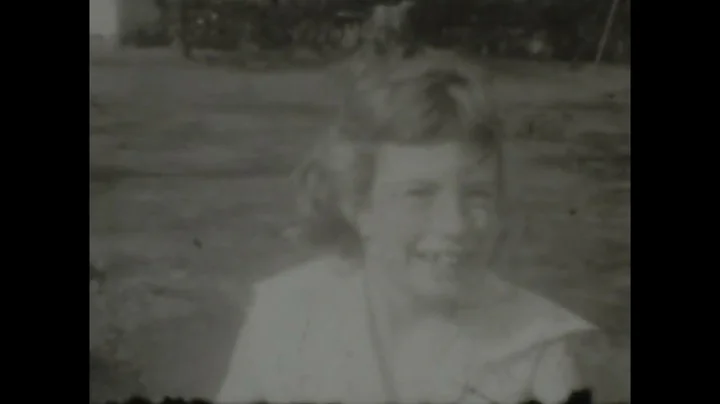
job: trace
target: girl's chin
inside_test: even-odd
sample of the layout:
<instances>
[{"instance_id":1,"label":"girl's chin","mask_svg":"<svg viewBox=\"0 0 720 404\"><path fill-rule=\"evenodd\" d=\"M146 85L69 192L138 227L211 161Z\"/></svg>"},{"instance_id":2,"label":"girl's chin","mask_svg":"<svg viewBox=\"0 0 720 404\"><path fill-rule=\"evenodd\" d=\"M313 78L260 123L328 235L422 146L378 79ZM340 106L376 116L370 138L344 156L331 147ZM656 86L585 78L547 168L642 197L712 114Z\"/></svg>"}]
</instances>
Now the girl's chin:
<instances>
[{"instance_id":1,"label":"girl's chin","mask_svg":"<svg viewBox=\"0 0 720 404\"><path fill-rule=\"evenodd\" d=\"M409 291L413 298L418 304L443 305L458 302L460 301L460 289L457 284L453 283L437 282L426 282L422 284L417 283L412 284Z\"/></svg>"},{"instance_id":2,"label":"girl's chin","mask_svg":"<svg viewBox=\"0 0 720 404\"><path fill-rule=\"evenodd\" d=\"M421 260L414 260L409 268L407 282L413 294L420 298L447 300L456 300L459 296L461 289L461 271L455 268L433 266Z\"/></svg>"},{"instance_id":3,"label":"girl's chin","mask_svg":"<svg viewBox=\"0 0 720 404\"><path fill-rule=\"evenodd\" d=\"M472 279L466 279L458 278L450 280L439 281L431 278L417 279L406 284L405 293L408 293L412 299L417 301L418 304L433 305L445 307L450 306L471 306L476 304L478 297L478 292L482 284L482 277L477 276Z\"/></svg>"}]
</instances>

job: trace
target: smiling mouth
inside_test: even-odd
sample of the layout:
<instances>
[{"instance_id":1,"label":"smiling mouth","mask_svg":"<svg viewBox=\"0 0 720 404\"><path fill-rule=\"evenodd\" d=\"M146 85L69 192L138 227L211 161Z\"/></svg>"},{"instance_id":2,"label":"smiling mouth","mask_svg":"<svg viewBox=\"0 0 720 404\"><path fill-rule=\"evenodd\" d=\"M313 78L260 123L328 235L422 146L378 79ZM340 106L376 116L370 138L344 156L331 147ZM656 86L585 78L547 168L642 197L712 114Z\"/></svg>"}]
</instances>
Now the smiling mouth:
<instances>
[{"instance_id":1,"label":"smiling mouth","mask_svg":"<svg viewBox=\"0 0 720 404\"><path fill-rule=\"evenodd\" d=\"M421 253L417 253L416 257L434 266L443 267L448 267L452 268L457 267L460 263L464 261L463 255L459 253L438 252L428 253L425 252Z\"/></svg>"}]
</instances>

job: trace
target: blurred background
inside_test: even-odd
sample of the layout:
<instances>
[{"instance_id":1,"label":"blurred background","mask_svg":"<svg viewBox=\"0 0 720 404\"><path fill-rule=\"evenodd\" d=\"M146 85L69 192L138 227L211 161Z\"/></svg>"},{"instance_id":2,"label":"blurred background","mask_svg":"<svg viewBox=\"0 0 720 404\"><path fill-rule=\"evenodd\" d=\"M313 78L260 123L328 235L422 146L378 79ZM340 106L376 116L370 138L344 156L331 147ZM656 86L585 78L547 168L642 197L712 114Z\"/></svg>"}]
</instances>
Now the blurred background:
<instances>
[{"instance_id":1,"label":"blurred background","mask_svg":"<svg viewBox=\"0 0 720 404\"><path fill-rule=\"evenodd\" d=\"M251 284L313 256L314 251L297 238L290 173L333 118L351 66L371 38L379 6L390 16L400 2L360 0L164 0L90 0L90 389L96 402L133 395L208 397L218 388L242 320ZM518 210L504 276L554 300L602 326L606 339L587 342L585 370L603 384L603 403L625 398L629 395L630 273L630 0L417 0L407 14L408 44L452 48L478 59L494 77L494 93L507 127L513 196Z\"/></svg>"},{"instance_id":2,"label":"blurred background","mask_svg":"<svg viewBox=\"0 0 720 404\"><path fill-rule=\"evenodd\" d=\"M362 26L377 4L392 6L400 1L349 0L97 0L91 3L91 11L97 15L95 25L112 28L106 34L113 35L120 46L146 48L176 46L189 57L196 50L220 50L228 53L296 48L305 48L324 57L333 57L356 48L361 41ZM441 2L430 0L417 0L408 15L417 40L430 44L463 49L480 55L504 58L528 58L573 61L592 61L597 57L598 45L607 27L602 61L630 63L630 1L566 0L448 0ZM606 26L612 13L612 26Z\"/></svg>"}]
</instances>

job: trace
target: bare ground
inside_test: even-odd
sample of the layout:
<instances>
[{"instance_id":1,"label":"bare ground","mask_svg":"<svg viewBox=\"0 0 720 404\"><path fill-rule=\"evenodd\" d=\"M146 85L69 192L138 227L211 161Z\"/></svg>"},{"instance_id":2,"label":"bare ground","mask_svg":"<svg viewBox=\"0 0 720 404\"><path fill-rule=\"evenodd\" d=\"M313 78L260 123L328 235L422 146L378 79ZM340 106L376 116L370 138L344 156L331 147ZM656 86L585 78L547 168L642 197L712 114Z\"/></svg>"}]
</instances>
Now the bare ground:
<instances>
[{"instance_id":1,"label":"bare ground","mask_svg":"<svg viewBox=\"0 0 720 404\"><path fill-rule=\"evenodd\" d=\"M91 68L90 165L91 345L91 395L97 400L126 397L130 394L208 396L217 388L240 324L249 284L307 256L309 252L283 236L294 223L292 196L286 176L332 117L341 76L339 66L304 71L243 72L168 61L166 57L148 58L136 55L105 58ZM629 368L630 224L629 70L606 67L573 71L560 64L493 62L489 66L498 76L496 91L513 137L511 154L516 201L524 213L514 222L513 250L506 276L534 288L600 324L609 336L602 351L592 345L594 367L611 368L616 377L603 376L607 399L623 398L629 390L625 375Z\"/></svg>"}]
</instances>

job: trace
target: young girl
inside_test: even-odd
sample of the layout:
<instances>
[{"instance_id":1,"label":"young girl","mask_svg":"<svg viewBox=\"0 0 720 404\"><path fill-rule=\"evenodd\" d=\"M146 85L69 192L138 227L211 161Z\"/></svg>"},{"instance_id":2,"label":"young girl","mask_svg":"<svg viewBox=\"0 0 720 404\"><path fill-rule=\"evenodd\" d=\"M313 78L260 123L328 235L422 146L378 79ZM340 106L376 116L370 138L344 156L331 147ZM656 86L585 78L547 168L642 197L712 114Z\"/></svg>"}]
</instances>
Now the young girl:
<instances>
[{"instance_id":1,"label":"young girl","mask_svg":"<svg viewBox=\"0 0 720 404\"><path fill-rule=\"evenodd\" d=\"M312 240L319 245L319 258L259 283L218 400L224 403L253 401L370 403L375 402L488 403L514 404L533 399L546 404L565 403L573 391L586 387L579 377L567 344L570 339L594 330L595 326L545 299L501 280L493 273L507 211L502 136L480 69L450 53L429 51L406 58L392 58L362 72L347 98L339 121L298 171L303 210Z\"/></svg>"}]
</instances>

